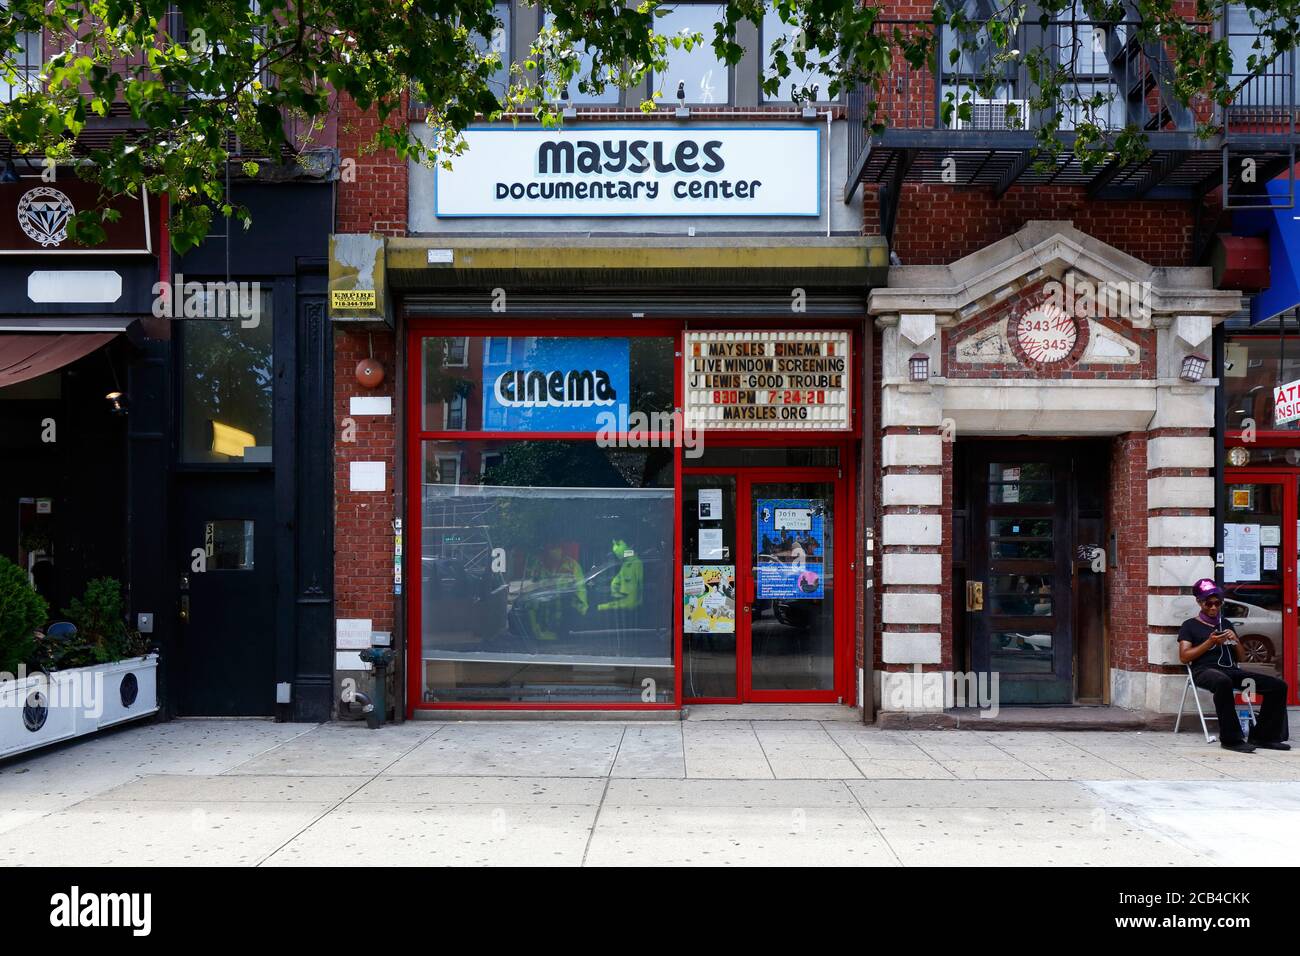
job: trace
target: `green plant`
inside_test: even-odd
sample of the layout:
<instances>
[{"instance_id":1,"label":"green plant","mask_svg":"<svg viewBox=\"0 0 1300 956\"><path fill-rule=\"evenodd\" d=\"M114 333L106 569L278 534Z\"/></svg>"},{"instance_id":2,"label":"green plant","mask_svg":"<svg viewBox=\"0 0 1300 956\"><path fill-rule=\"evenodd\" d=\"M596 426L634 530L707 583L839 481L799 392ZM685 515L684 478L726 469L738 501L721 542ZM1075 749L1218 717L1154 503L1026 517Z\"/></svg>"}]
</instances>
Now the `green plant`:
<instances>
[{"instance_id":1,"label":"green plant","mask_svg":"<svg viewBox=\"0 0 1300 956\"><path fill-rule=\"evenodd\" d=\"M15 673L19 665L28 662L36 652L35 631L46 622L48 611L47 602L31 587L26 574L18 565L6 558L0 556L0 671Z\"/></svg>"},{"instance_id":2,"label":"green plant","mask_svg":"<svg viewBox=\"0 0 1300 956\"><path fill-rule=\"evenodd\" d=\"M126 626L120 582L110 577L90 580L82 597L73 600L63 614L77 629L76 638L56 644L47 643L42 647L41 662L48 670L110 662L143 655L147 650L147 643L139 632Z\"/></svg>"}]
</instances>

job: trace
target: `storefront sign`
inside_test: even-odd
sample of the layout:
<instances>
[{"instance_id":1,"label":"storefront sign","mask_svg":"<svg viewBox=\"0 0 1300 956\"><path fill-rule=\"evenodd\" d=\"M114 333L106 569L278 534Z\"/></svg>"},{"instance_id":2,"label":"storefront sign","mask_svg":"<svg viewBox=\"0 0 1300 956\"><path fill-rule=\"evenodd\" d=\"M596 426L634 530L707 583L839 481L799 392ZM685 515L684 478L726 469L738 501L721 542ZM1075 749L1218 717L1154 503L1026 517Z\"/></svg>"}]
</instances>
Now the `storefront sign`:
<instances>
[{"instance_id":1,"label":"storefront sign","mask_svg":"<svg viewBox=\"0 0 1300 956\"><path fill-rule=\"evenodd\" d=\"M372 289L368 290L330 290L330 310L365 310L370 311L376 309L376 291Z\"/></svg>"},{"instance_id":2,"label":"storefront sign","mask_svg":"<svg viewBox=\"0 0 1300 956\"><path fill-rule=\"evenodd\" d=\"M104 200L97 184L76 180L68 174L48 182L34 175L0 188L0 254L74 254L79 255L151 253L153 231L147 194L143 189L138 196L122 196ZM97 218L105 232L104 242L92 246L79 245L69 237L68 229L73 217L82 212L101 210L112 208L118 214L111 221Z\"/></svg>"},{"instance_id":3,"label":"storefront sign","mask_svg":"<svg viewBox=\"0 0 1300 956\"><path fill-rule=\"evenodd\" d=\"M630 402L629 341L625 338L541 338L519 337L501 341L509 346L487 352L482 373L483 419L485 431L598 431L602 426L602 416Z\"/></svg>"},{"instance_id":4,"label":"storefront sign","mask_svg":"<svg viewBox=\"0 0 1300 956\"><path fill-rule=\"evenodd\" d=\"M1274 388L1274 425L1280 425L1300 420L1300 380L1296 380Z\"/></svg>"},{"instance_id":5,"label":"storefront sign","mask_svg":"<svg viewBox=\"0 0 1300 956\"><path fill-rule=\"evenodd\" d=\"M756 505L756 541L758 545L755 585L757 599L784 601L806 599L820 599L824 597L824 531L825 501L818 499L760 499Z\"/></svg>"},{"instance_id":6,"label":"storefront sign","mask_svg":"<svg viewBox=\"0 0 1300 956\"><path fill-rule=\"evenodd\" d=\"M471 129L464 132L467 152L451 159L452 168L435 170L435 212L438 217L531 216L819 216L822 202L821 130L817 127L763 127L750 128L722 127L659 128L653 127L616 127L522 130L508 127Z\"/></svg>"},{"instance_id":7,"label":"storefront sign","mask_svg":"<svg viewBox=\"0 0 1300 956\"><path fill-rule=\"evenodd\" d=\"M778 430L789 429L844 430L850 427L851 364L848 331L779 331L745 332L686 332L685 426L689 428Z\"/></svg>"}]
</instances>

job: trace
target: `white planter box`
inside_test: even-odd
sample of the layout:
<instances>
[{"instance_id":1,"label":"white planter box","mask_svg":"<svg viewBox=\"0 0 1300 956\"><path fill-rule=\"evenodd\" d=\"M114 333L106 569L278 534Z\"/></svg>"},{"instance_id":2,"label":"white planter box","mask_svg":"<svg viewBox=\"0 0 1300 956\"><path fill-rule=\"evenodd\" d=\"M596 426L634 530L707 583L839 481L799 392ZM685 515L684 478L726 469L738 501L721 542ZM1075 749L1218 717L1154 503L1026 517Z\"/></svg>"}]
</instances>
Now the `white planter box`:
<instances>
[{"instance_id":1,"label":"white planter box","mask_svg":"<svg viewBox=\"0 0 1300 956\"><path fill-rule=\"evenodd\" d=\"M106 664L58 671L48 677L37 675L0 684L0 758L96 731L102 728L153 714L158 710L157 685L157 654Z\"/></svg>"}]
</instances>

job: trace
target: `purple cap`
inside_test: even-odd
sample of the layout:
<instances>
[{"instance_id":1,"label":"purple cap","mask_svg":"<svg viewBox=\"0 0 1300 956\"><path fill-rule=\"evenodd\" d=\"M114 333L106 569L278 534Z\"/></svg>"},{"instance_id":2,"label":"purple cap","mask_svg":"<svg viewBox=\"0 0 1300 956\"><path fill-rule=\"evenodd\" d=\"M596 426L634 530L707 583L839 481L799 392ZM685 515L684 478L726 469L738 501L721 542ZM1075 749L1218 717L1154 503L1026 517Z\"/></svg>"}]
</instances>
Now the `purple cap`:
<instances>
[{"instance_id":1,"label":"purple cap","mask_svg":"<svg viewBox=\"0 0 1300 956\"><path fill-rule=\"evenodd\" d=\"M1214 580L1210 578L1202 578L1193 585L1193 594L1196 600L1200 602L1212 596L1217 596L1221 598L1224 596L1224 592Z\"/></svg>"}]
</instances>

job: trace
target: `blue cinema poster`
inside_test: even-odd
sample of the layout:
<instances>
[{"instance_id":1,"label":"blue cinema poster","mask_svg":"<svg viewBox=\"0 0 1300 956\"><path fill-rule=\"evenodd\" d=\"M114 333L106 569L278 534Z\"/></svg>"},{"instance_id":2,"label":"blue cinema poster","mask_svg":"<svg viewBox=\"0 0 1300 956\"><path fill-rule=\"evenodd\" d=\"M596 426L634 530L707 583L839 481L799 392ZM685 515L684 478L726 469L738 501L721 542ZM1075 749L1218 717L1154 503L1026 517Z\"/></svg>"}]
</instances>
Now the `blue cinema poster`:
<instances>
[{"instance_id":1,"label":"blue cinema poster","mask_svg":"<svg viewBox=\"0 0 1300 956\"><path fill-rule=\"evenodd\" d=\"M820 499L759 499L756 504L756 537L758 560L756 567L756 599L783 601L824 598L824 533L825 501Z\"/></svg>"},{"instance_id":2,"label":"blue cinema poster","mask_svg":"<svg viewBox=\"0 0 1300 956\"><path fill-rule=\"evenodd\" d=\"M603 413L618 414L619 406L630 404L629 342L628 338L512 337L486 339L482 378L484 409L483 426L486 431L599 431Z\"/></svg>"}]
</instances>

